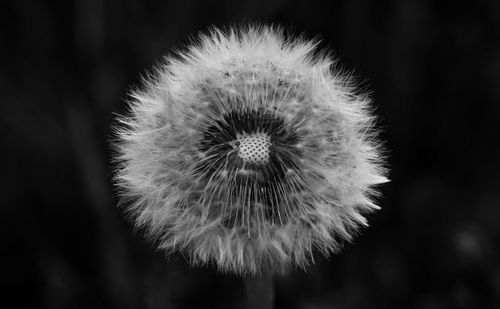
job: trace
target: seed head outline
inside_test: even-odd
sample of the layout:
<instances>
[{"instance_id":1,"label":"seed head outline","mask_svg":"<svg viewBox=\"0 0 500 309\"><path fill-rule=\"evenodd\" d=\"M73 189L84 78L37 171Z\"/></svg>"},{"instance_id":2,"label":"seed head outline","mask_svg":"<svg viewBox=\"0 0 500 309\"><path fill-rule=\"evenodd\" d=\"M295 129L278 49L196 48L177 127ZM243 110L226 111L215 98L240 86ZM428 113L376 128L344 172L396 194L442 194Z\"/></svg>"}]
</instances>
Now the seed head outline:
<instances>
[{"instance_id":1,"label":"seed head outline","mask_svg":"<svg viewBox=\"0 0 500 309\"><path fill-rule=\"evenodd\" d=\"M387 181L369 97L357 91L355 85L328 55L315 52L316 42L286 37L278 28L259 26L225 30L213 29L186 50L168 58L145 83L145 88L132 92L129 115L120 116L116 131L117 168L115 180L121 190L127 209L137 225L168 252L179 250L187 256L192 264L214 264L222 271L242 274L283 273L291 265L304 267L313 261L313 251L319 251L326 255L337 252L344 241L350 241L359 227L368 225L364 215L379 208L372 200L377 193L374 186Z\"/></svg>"}]
</instances>

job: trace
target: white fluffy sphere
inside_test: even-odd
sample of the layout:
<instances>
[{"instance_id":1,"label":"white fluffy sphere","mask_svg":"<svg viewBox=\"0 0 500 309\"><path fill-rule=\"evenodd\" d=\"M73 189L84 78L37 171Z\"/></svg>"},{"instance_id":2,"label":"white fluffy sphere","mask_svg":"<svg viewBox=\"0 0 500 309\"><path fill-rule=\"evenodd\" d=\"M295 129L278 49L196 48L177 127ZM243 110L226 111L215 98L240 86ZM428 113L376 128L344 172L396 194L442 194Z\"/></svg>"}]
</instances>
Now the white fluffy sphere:
<instances>
[{"instance_id":1,"label":"white fluffy sphere","mask_svg":"<svg viewBox=\"0 0 500 309\"><path fill-rule=\"evenodd\" d=\"M364 214L378 208L373 202L374 186L387 181L380 154L380 147L374 131L369 97L357 92L352 82L333 66L334 62L329 56L314 54L315 42L285 38L280 31L270 27L260 26L222 31L215 29L182 52L168 58L142 90L133 92L129 114L121 117L117 126L117 167L116 180L127 201L126 205L137 225L146 229L149 236L167 251L180 250L195 264L214 263L220 270L241 273L284 272L288 265L305 266L312 261L313 251L318 250L324 254L337 251L344 240L350 240L357 228L367 224Z\"/></svg>"}]
</instances>

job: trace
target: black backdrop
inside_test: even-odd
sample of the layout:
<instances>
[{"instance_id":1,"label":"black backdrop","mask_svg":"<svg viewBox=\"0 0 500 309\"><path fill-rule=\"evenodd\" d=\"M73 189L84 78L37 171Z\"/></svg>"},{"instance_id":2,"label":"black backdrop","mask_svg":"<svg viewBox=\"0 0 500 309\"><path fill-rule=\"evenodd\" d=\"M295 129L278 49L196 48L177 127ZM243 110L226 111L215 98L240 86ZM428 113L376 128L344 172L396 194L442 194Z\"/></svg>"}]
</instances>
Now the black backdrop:
<instances>
[{"instance_id":1,"label":"black backdrop","mask_svg":"<svg viewBox=\"0 0 500 309\"><path fill-rule=\"evenodd\" d=\"M0 219L1 261L0 289L8 295L0 300L10 308L238 308L244 303L244 284L238 277L219 274L208 268L189 268L180 256L165 257L123 218L111 182L109 141L113 112L124 112L127 89L173 48L183 46L190 36L210 25L226 25L243 21L276 22L312 37L319 34L348 68L356 68L356 74L372 91L388 148L392 182L383 186L382 211L369 217L371 226L339 255L328 260L320 258L307 272L296 271L275 280L275 308L482 308L500 306L500 253L499 249L500 191L499 117L500 113L500 1L434 1L426 0L359 1L275 0L253 1L155 1L108 0L14 1L0 3L0 53L1 215Z\"/></svg>"}]
</instances>

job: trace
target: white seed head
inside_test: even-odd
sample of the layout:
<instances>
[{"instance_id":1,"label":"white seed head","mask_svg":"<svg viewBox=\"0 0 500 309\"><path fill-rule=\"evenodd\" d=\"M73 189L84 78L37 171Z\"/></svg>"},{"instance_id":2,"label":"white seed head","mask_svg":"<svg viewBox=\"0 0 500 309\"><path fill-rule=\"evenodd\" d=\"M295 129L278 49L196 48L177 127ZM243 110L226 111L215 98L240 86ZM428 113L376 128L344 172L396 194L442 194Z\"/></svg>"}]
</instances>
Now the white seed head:
<instances>
[{"instance_id":1,"label":"white seed head","mask_svg":"<svg viewBox=\"0 0 500 309\"><path fill-rule=\"evenodd\" d=\"M279 30L262 26L230 30L226 32L214 29L185 51L166 59L165 64L147 81L143 90L134 92L130 104L130 114L119 118L116 147L118 162L116 180L127 201L127 207L137 226L145 228L149 236L168 252L178 250L187 255L193 264L213 263L222 271L241 273L284 272L290 264L305 268L312 260L314 250L326 255L339 250L343 241L350 240L358 227L367 225L364 214L378 208L371 199L376 192L373 186L387 181L369 107L370 99L356 90L352 82L334 67L332 58L314 52L315 44L301 39L285 38Z\"/></svg>"}]
</instances>

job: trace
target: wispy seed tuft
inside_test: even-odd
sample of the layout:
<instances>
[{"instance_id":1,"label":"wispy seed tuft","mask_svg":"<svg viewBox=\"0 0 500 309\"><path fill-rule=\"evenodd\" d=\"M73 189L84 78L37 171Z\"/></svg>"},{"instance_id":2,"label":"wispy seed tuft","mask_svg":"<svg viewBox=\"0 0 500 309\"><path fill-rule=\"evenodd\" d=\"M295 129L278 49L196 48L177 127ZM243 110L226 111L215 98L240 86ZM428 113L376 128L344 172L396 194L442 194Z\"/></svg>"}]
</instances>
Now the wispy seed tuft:
<instances>
[{"instance_id":1,"label":"wispy seed tuft","mask_svg":"<svg viewBox=\"0 0 500 309\"><path fill-rule=\"evenodd\" d=\"M214 29L178 55L168 57L153 77L147 80L143 89L133 92L128 115L120 116L116 131L117 168L115 180L121 190L125 204L136 225L145 229L150 237L168 252L179 250L189 257L192 264L213 264L223 271L244 274L283 273L291 266L305 267L313 261L313 251L319 251L326 255L339 250L343 242L351 240L356 229L367 224L364 214L378 209L372 198L376 193L374 186L387 181L368 96L359 93L352 81L336 68L334 60L315 51L316 42L285 37L279 29L262 26L223 31Z\"/></svg>"}]
</instances>

